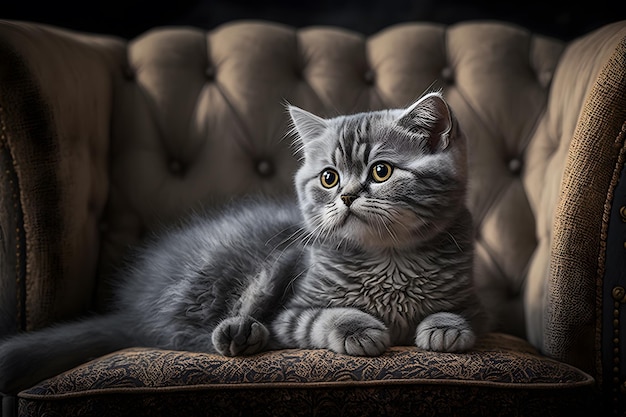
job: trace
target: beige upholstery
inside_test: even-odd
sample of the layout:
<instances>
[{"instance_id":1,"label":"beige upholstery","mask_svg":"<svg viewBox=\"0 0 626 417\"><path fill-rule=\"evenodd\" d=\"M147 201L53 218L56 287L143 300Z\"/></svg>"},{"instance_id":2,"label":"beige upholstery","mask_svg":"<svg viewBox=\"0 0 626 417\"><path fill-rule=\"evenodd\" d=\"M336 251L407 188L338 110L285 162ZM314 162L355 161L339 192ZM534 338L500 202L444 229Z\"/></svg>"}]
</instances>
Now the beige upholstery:
<instances>
[{"instance_id":1,"label":"beige upholstery","mask_svg":"<svg viewBox=\"0 0 626 417\"><path fill-rule=\"evenodd\" d=\"M613 23L569 44L537 35L517 26L495 22L469 22L448 26L423 23L399 24L370 37L336 28L312 28L300 30L262 22L233 22L210 32L192 28L159 28L129 42L106 36L81 34L30 23L0 21L0 41L3 55L12 57L11 65L2 65L3 76L17 81L0 86L3 143L12 160L2 162L2 205L20 207L1 216L2 227L15 245L4 248L0 288L5 334L21 329L32 330L106 306L110 295L110 277L128 247L159 226L171 222L197 205L214 205L246 192L292 193L292 174L298 165L291 152L285 108L286 101L325 116L406 105L428 90L442 88L470 141L470 183L469 204L476 226L476 280L500 331L524 337L545 353L594 373L596 365L596 259L569 284L558 264L567 256L553 240L554 233L571 229L571 221L555 226L555 213L562 213L570 198L562 188L564 168L576 166L572 138L588 137L581 114L594 113L588 98L610 57L624 53L626 22ZM617 116L605 125L603 148L610 148L622 124ZM613 100L623 118L624 84L617 82ZM601 213L597 213L593 225L601 226ZM598 241L594 246L585 253L597 254ZM35 113L23 110L34 103ZM584 176L585 163L576 172Z\"/></svg>"}]
</instances>

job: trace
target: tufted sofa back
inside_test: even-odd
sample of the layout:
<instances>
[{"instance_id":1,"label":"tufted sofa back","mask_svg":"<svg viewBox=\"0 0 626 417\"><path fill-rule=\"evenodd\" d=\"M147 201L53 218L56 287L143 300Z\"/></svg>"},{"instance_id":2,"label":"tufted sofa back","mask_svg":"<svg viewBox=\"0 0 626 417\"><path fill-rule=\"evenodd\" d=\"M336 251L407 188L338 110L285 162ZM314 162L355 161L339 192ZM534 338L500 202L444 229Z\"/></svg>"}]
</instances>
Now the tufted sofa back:
<instances>
[{"instance_id":1,"label":"tufted sofa back","mask_svg":"<svg viewBox=\"0 0 626 417\"><path fill-rule=\"evenodd\" d=\"M448 28L440 25L412 24L397 26L369 38L334 28L314 28L297 31L286 27L250 23L229 25L209 33L193 29L158 29L129 43L123 79L116 85L112 119L110 199L101 219L107 225L102 235L101 265L115 263L127 245L162 222L169 222L200 201L213 205L236 194L255 192L290 193L297 160L292 156L284 103L289 102L324 116L407 105L431 88L442 88L470 141L470 206L476 226L477 279L500 328L525 335L524 291L538 289L530 285L545 278L547 255L533 256L549 246L550 221L541 218L541 211L550 210L555 201L547 201L558 188L546 193L545 187L557 187L564 154L556 152L563 138L572 132L549 131L546 116L550 86L564 45L560 42L537 36L519 28L497 24L466 24ZM534 312L536 300L527 300Z\"/></svg>"},{"instance_id":2,"label":"tufted sofa back","mask_svg":"<svg viewBox=\"0 0 626 417\"><path fill-rule=\"evenodd\" d=\"M49 212L35 211L43 203L22 199L24 223L39 225L23 232L29 243L29 253L23 252L23 285L10 289L16 293L18 321L23 328L33 329L106 304L110 295L110 279L131 244L200 205L215 205L244 193L292 194L292 175L299 164L291 151L285 106L286 101L323 116L408 105L428 89L442 88L470 142L470 190L468 203L475 221L476 277L484 300L496 319L498 329L526 337L541 347L545 330L544 318L553 222L566 158L582 105L596 75L612 50L604 46L608 33L616 39L625 35L623 27L611 26L569 44L534 34L515 26L493 22L464 23L451 26L417 23L397 25L370 37L335 28L318 27L299 30L269 23L237 22L208 32L191 28L159 28L129 42L105 36L87 35L23 23L5 23L1 36L20 48L20 56L7 50L25 105L32 105L33 120L24 120L22 130L14 134L13 153L28 152L29 159L44 161L29 174L15 173L25 194L37 190ZM20 135L31 136L38 132L45 138L36 146L20 145ZM5 108L4 118L11 121L12 109ZM17 75L26 68L33 78Z\"/></svg>"}]
</instances>

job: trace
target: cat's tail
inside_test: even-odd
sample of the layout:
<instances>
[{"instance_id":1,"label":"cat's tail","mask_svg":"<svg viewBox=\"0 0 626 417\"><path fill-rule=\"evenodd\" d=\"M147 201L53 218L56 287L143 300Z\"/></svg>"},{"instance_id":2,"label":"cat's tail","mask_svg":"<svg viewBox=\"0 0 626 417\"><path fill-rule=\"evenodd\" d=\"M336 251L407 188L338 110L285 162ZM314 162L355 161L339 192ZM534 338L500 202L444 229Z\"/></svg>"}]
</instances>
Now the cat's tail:
<instances>
[{"instance_id":1,"label":"cat's tail","mask_svg":"<svg viewBox=\"0 0 626 417\"><path fill-rule=\"evenodd\" d=\"M42 380L56 375L92 359L117 350L135 345L137 340L130 327L125 325L124 317L116 314L96 316L84 320L55 326L33 332L15 335L0 342L0 393L7 394L14 394Z\"/></svg>"}]
</instances>

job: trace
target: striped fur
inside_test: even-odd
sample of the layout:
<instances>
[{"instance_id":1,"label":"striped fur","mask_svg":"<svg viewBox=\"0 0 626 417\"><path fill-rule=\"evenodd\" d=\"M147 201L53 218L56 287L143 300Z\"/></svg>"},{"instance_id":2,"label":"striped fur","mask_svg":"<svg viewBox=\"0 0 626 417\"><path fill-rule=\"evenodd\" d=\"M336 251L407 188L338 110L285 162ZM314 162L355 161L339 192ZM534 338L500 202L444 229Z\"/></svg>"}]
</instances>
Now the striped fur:
<instances>
[{"instance_id":1,"label":"striped fur","mask_svg":"<svg viewBox=\"0 0 626 417\"><path fill-rule=\"evenodd\" d=\"M281 347L325 347L339 352L360 355L380 354L390 344L416 344L422 348L443 351L463 351L473 346L476 334L485 328L485 317L475 293L472 278L472 225L470 215L465 205L467 168L466 140L446 103L437 92L426 96L408 109L373 112L341 117L324 121L299 109L290 109L300 139L303 164L295 179L300 205L309 235L309 262L307 271L296 283L293 296L271 326L271 332ZM383 161L393 166L393 174L380 184L372 176L372 167ZM330 168L339 175L339 183L330 189L320 185L320 173ZM357 196L349 206L341 198L346 195Z\"/></svg>"},{"instance_id":2,"label":"striped fur","mask_svg":"<svg viewBox=\"0 0 626 417\"><path fill-rule=\"evenodd\" d=\"M88 359L130 345L240 355L278 348L326 348L353 355L380 355L389 345L410 344L438 351L461 351L471 347L477 334L484 329L484 317L474 291L472 279L472 223L465 204L467 165L465 139L442 96L433 92L406 109L389 110L323 119L292 106L290 110L302 164L295 177L297 202L247 198L216 213L197 215L180 226L165 232L132 253L133 264L122 271L115 310L108 315L9 338L0 345L0 392L11 393Z\"/></svg>"}]
</instances>

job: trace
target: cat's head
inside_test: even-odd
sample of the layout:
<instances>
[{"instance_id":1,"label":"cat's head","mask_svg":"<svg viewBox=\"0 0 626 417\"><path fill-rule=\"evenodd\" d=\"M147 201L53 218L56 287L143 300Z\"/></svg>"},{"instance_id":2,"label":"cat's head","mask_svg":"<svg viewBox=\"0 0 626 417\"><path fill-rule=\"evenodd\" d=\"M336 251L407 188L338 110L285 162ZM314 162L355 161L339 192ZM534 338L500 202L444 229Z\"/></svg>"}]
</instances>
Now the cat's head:
<instances>
[{"instance_id":1,"label":"cat's head","mask_svg":"<svg viewBox=\"0 0 626 417\"><path fill-rule=\"evenodd\" d=\"M324 244L337 246L343 243L368 248L384 248L413 246L428 240L444 230L465 204L467 168L466 140L447 104L440 93L429 93L406 109L376 111L325 119L293 106L289 107L302 164L295 177L295 183L300 205L309 233Z\"/></svg>"}]
</instances>

